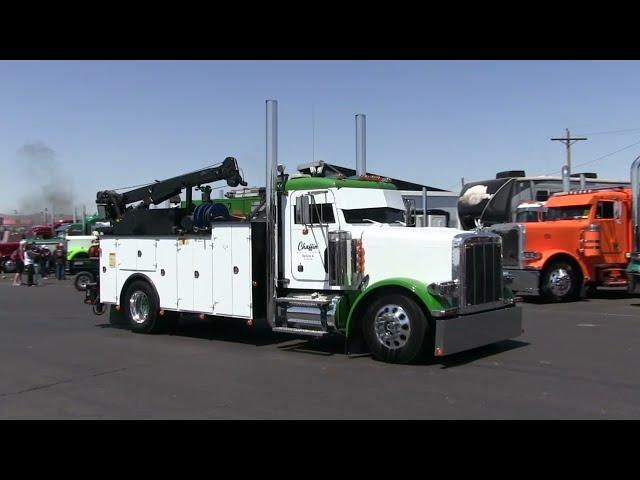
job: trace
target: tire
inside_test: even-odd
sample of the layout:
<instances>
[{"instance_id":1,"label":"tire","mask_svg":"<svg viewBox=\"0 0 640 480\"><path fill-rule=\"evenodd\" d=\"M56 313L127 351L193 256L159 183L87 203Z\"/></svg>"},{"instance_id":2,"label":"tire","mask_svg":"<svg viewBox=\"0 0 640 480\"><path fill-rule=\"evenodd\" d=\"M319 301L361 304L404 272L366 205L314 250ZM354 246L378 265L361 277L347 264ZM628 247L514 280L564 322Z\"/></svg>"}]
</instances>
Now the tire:
<instances>
[{"instance_id":1,"label":"tire","mask_svg":"<svg viewBox=\"0 0 640 480\"><path fill-rule=\"evenodd\" d=\"M74 281L74 285L77 291L86 291L86 284L94 281L94 276L92 273L83 271L76 274Z\"/></svg>"},{"instance_id":2,"label":"tire","mask_svg":"<svg viewBox=\"0 0 640 480\"><path fill-rule=\"evenodd\" d=\"M365 341L375 359L391 363L409 363L418 357L423 347L425 337L429 332L428 321L423 311L412 298L404 294L398 293L391 293L380 297L374 300L366 311L362 326Z\"/></svg>"},{"instance_id":3,"label":"tire","mask_svg":"<svg viewBox=\"0 0 640 480\"><path fill-rule=\"evenodd\" d=\"M1 270L5 273L15 273L17 269L16 262L10 259L5 261L1 264Z\"/></svg>"},{"instance_id":4,"label":"tire","mask_svg":"<svg viewBox=\"0 0 640 480\"><path fill-rule=\"evenodd\" d=\"M560 260L552 263L545 268L542 279L541 291L544 299L549 302L557 303L571 301L578 298L580 291L580 281L581 275L572 264L566 261Z\"/></svg>"},{"instance_id":5,"label":"tire","mask_svg":"<svg viewBox=\"0 0 640 480\"><path fill-rule=\"evenodd\" d=\"M136 333L162 333L166 332L167 326L166 318L159 316L159 302L155 291L145 280L136 280L129 286L121 304L123 310L131 330Z\"/></svg>"}]
</instances>

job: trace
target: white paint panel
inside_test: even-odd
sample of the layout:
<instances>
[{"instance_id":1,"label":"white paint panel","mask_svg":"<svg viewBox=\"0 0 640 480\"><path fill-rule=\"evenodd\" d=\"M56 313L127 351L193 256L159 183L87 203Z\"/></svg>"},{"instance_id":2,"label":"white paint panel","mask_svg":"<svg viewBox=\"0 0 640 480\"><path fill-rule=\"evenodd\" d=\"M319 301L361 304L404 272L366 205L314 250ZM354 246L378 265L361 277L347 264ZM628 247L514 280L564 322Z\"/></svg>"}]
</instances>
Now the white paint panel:
<instances>
[{"instance_id":1,"label":"white paint panel","mask_svg":"<svg viewBox=\"0 0 640 480\"><path fill-rule=\"evenodd\" d=\"M193 253L193 267L194 271L193 286L193 307L195 311L209 313L213 313L213 277L212 244L211 240L202 238L193 241L192 251ZM196 279L195 272L199 272Z\"/></svg>"},{"instance_id":2,"label":"white paint panel","mask_svg":"<svg viewBox=\"0 0 640 480\"><path fill-rule=\"evenodd\" d=\"M117 265L120 270L137 270L137 251L138 239L134 238L119 238L117 241Z\"/></svg>"},{"instance_id":3,"label":"white paint panel","mask_svg":"<svg viewBox=\"0 0 640 480\"><path fill-rule=\"evenodd\" d=\"M116 239L107 239L101 238L99 244L100 244L101 252L99 263L100 269L100 290L99 294L102 302L117 303L117 263L118 259L116 243ZM103 273L103 268L106 269Z\"/></svg>"},{"instance_id":4,"label":"white paint panel","mask_svg":"<svg viewBox=\"0 0 640 480\"><path fill-rule=\"evenodd\" d=\"M233 274L232 253L232 227L228 226L217 226L212 229L213 255L213 294L214 314L225 316L233 316L233 291L232 278Z\"/></svg>"},{"instance_id":5,"label":"white paint panel","mask_svg":"<svg viewBox=\"0 0 640 480\"><path fill-rule=\"evenodd\" d=\"M193 304L194 300L193 289L193 248L194 240L189 238L177 240L177 301L179 310L193 311Z\"/></svg>"},{"instance_id":6,"label":"white paint panel","mask_svg":"<svg viewBox=\"0 0 640 480\"><path fill-rule=\"evenodd\" d=\"M233 317L252 318L252 277L250 225L246 224L232 226L232 238L233 242L232 251L233 275L232 279L233 291Z\"/></svg>"},{"instance_id":7,"label":"white paint panel","mask_svg":"<svg viewBox=\"0 0 640 480\"><path fill-rule=\"evenodd\" d=\"M137 258L136 267L137 271L156 271L156 247L157 241L154 239L139 239L137 242L137 249L136 254Z\"/></svg>"},{"instance_id":8,"label":"white paint panel","mask_svg":"<svg viewBox=\"0 0 640 480\"><path fill-rule=\"evenodd\" d=\"M156 250L157 270L155 277L155 284L160 300L160 307L167 309L177 309L177 251L176 238L170 239L159 239ZM161 274L164 270L164 275Z\"/></svg>"}]
</instances>

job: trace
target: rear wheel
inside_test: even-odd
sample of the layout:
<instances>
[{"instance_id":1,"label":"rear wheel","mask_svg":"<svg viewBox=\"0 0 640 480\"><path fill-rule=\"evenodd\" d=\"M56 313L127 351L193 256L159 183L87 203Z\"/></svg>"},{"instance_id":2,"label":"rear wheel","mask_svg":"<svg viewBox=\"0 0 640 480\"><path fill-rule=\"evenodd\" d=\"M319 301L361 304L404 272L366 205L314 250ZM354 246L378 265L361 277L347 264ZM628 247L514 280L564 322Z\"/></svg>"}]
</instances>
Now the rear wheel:
<instances>
[{"instance_id":1,"label":"rear wheel","mask_svg":"<svg viewBox=\"0 0 640 480\"><path fill-rule=\"evenodd\" d=\"M164 318L159 315L159 307L157 298L155 292L147 282L140 280L136 280L130 285L123 299L122 308L125 312L131 330L137 333L160 333L166 331L166 323Z\"/></svg>"},{"instance_id":2,"label":"rear wheel","mask_svg":"<svg viewBox=\"0 0 640 480\"><path fill-rule=\"evenodd\" d=\"M580 275L573 265L566 261L559 260L552 263L545 269L542 280L542 294L545 300L552 302L562 302L574 300L579 297L580 285L579 283Z\"/></svg>"},{"instance_id":3,"label":"rear wheel","mask_svg":"<svg viewBox=\"0 0 640 480\"><path fill-rule=\"evenodd\" d=\"M80 272L75 276L74 284L75 288L79 291L85 291L88 283L94 282L94 275L89 272Z\"/></svg>"},{"instance_id":4,"label":"rear wheel","mask_svg":"<svg viewBox=\"0 0 640 480\"><path fill-rule=\"evenodd\" d=\"M363 332L365 340L374 358L391 363L408 363L417 358L421 351L428 328L428 321L423 311L410 296L398 293L394 293L380 297L372 302L363 320Z\"/></svg>"}]
</instances>

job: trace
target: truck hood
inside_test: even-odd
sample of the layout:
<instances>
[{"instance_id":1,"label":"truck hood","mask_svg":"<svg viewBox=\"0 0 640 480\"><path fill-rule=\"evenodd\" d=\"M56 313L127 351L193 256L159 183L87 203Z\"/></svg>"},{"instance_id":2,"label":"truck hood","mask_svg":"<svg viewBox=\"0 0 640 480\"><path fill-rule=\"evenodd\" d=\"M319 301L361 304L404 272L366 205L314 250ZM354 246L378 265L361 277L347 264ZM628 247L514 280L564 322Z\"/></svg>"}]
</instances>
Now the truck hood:
<instances>
[{"instance_id":1,"label":"truck hood","mask_svg":"<svg viewBox=\"0 0 640 480\"><path fill-rule=\"evenodd\" d=\"M388 226L364 228L361 233L362 244L365 251L365 273L369 275L371 284L390 278L410 278L428 283L452 280L452 243L455 236L461 234L472 234L458 229L429 227L430 228L400 228Z\"/></svg>"},{"instance_id":2,"label":"truck hood","mask_svg":"<svg viewBox=\"0 0 640 480\"><path fill-rule=\"evenodd\" d=\"M525 234L524 251L538 251L550 249L555 249L562 245L578 245L581 230L585 229L588 225L588 221L576 220L560 220L556 221L534 222L524 224L525 228Z\"/></svg>"}]
</instances>

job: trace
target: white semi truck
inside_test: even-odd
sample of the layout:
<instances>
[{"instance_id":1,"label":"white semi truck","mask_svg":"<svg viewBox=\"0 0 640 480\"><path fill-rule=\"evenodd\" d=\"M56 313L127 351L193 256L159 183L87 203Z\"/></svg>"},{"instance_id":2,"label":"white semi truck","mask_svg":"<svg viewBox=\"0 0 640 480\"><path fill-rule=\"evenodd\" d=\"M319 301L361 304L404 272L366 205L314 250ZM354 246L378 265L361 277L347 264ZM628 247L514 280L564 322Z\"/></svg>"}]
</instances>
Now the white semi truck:
<instances>
[{"instance_id":1,"label":"white semi truck","mask_svg":"<svg viewBox=\"0 0 640 480\"><path fill-rule=\"evenodd\" d=\"M357 173L356 178L331 178L309 174L287 175L277 160L277 102L270 99L267 103L267 174L263 202L242 219L212 204L206 193L197 208L192 206L192 187L206 191L202 184L224 179L232 186L244 184L235 160L229 156L220 166L194 172L121 195L110 192L98 192L98 208L112 224L100 237L100 274L98 283L87 288L87 301L102 311L105 304L124 317L134 332L148 333L164 331L181 313L197 314L201 318L230 317L249 324L265 319L274 331L314 337L337 334L347 337L347 351L353 344L366 345L376 359L403 364L414 360L424 347L429 355L443 356L521 335L522 316L503 274L500 236L494 234L446 228L406 228L407 208L398 189L384 179L366 177L363 116L357 116ZM179 193L186 188L186 208L147 209ZM135 209L126 205L140 200Z\"/></svg>"}]
</instances>

